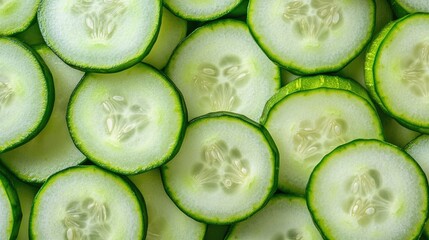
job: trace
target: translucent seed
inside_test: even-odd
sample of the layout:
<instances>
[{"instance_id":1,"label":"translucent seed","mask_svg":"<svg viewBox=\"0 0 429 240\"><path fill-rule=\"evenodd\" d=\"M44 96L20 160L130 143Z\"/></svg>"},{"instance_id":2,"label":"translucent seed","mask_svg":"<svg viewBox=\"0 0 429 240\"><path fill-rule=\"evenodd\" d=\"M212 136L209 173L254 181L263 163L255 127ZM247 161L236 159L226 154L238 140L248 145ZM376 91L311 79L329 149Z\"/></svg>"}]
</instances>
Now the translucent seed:
<instances>
[{"instance_id":1,"label":"translucent seed","mask_svg":"<svg viewBox=\"0 0 429 240\"><path fill-rule=\"evenodd\" d=\"M375 212L375 208L371 207L370 207L365 210L365 214L369 215L373 215Z\"/></svg>"}]
</instances>

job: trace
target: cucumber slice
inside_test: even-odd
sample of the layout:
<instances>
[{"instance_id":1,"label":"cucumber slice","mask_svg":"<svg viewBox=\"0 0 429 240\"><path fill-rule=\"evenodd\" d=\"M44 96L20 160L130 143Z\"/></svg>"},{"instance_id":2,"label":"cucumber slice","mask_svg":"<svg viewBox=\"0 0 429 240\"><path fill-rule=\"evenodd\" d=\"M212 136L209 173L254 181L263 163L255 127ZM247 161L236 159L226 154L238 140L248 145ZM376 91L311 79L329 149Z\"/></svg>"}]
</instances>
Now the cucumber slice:
<instances>
[{"instance_id":1,"label":"cucumber slice","mask_svg":"<svg viewBox=\"0 0 429 240\"><path fill-rule=\"evenodd\" d=\"M82 77L84 73L74 69L64 63L44 44L35 48L37 52L52 70L54 84L56 95L53 110L50 118L45 128L34 138L29 142L24 145L0 155L1 162L19 178L24 181L39 184L43 183L52 174L68 167L74 166L84 161L86 158L75 146L68 132L66 120L66 113L68 101L73 90Z\"/></svg>"},{"instance_id":2,"label":"cucumber slice","mask_svg":"<svg viewBox=\"0 0 429 240\"><path fill-rule=\"evenodd\" d=\"M323 239L313 222L310 214L307 208L305 199L300 197L282 194L278 194L273 196L266 206L261 210L250 218L238 223L233 224L225 240L244 239L249 240L270 239L274 240L291 239L304 239L321 240Z\"/></svg>"},{"instance_id":3,"label":"cucumber slice","mask_svg":"<svg viewBox=\"0 0 429 240\"><path fill-rule=\"evenodd\" d=\"M29 232L29 219L31 210L33 203L34 198L39 188L35 186L33 186L29 184L16 179L17 180L13 180L13 182L19 198L22 214L22 218L18 234L16 239L19 240L28 240L29 238L28 234Z\"/></svg>"},{"instance_id":4,"label":"cucumber slice","mask_svg":"<svg viewBox=\"0 0 429 240\"><path fill-rule=\"evenodd\" d=\"M259 119L265 103L275 92L280 86L280 69L266 57L252 38L245 23L235 20L228 19L215 22L205 25L192 33L175 50L166 68L167 74L183 93L187 106L190 119L215 111L229 111L245 115L254 120Z\"/></svg>"},{"instance_id":5,"label":"cucumber slice","mask_svg":"<svg viewBox=\"0 0 429 240\"><path fill-rule=\"evenodd\" d=\"M22 213L19 198L13 183L12 181L13 177L0 165L0 210L1 208L0 217L0 239L15 239L18 234L19 229L22 218Z\"/></svg>"},{"instance_id":6,"label":"cucumber slice","mask_svg":"<svg viewBox=\"0 0 429 240\"><path fill-rule=\"evenodd\" d=\"M147 239L169 240L171 239L202 240L206 231L207 225L190 218L177 208L165 192L164 189L159 169L155 169L145 173L129 177L145 197L145 201L149 220L147 234Z\"/></svg>"},{"instance_id":7,"label":"cucumber slice","mask_svg":"<svg viewBox=\"0 0 429 240\"><path fill-rule=\"evenodd\" d=\"M426 0L389 0L393 10L394 11L396 16L401 17L406 15L410 13L423 12L429 12L429 2Z\"/></svg>"},{"instance_id":8,"label":"cucumber slice","mask_svg":"<svg viewBox=\"0 0 429 240\"><path fill-rule=\"evenodd\" d=\"M241 115L224 112L208 114L192 120L189 124L181 149L173 160L162 166L162 176L166 192L179 208L188 215L199 221L215 224L227 224L239 221L248 217L264 206L276 189L278 164L278 154L274 143L265 128Z\"/></svg>"},{"instance_id":9,"label":"cucumber slice","mask_svg":"<svg viewBox=\"0 0 429 240\"><path fill-rule=\"evenodd\" d=\"M129 180L94 166L80 166L67 169L53 175L44 183L34 199L34 204L31 211L29 235L31 239L65 239L69 240L76 239L119 239L140 240L145 238L147 227L147 216L143 197L133 184Z\"/></svg>"},{"instance_id":10,"label":"cucumber slice","mask_svg":"<svg viewBox=\"0 0 429 240\"><path fill-rule=\"evenodd\" d=\"M197 0L164 0L164 5L171 11L176 15L182 18L187 20L198 21L204 21L213 20L222 16L230 12L244 0L203 0L205 1Z\"/></svg>"},{"instance_id":11,"label":"cucumber slice","mask_svg":"<svg viewBox=\"0 0 429 240\"><path fill-rule=\"evenodd\" d=\"M28 28L31 24L36 16L37 10L41 0L2 0L0 3L0 36L5 36L12 35L16 33L21 32Z\"/></svg>"},{"instance_id":12,"label":"cucumber slice","mask_svg":"<svg viewBox=\"0 0 429 240\"><path fill-rule=\"evenodd\" d=\"M129 67L140 61L147 55L155 40L158 33L161 16L161 0L76 0L72 1L66 0L43 0L38 11L38 21L43 37L50 48L65 62L82 70L96 72L116 72Z\"/></svg>"},{"instance_id":13,"label":"cucumber slice","mask_svg":"<svg viewBox=\"0 0 429 240\"><path fill-rule=\"evenodd\" d=\"M411 239L418 239L428 214L428 184L423 171L411 157L400 149L392 145L376 140L357 140L341 146L324 157L314 170L311 176L307 189L307 201L308 207L316 224L327 239L390 239L394 240Z\"/></svg>"},{"instance_id":14,"label":"cucumber slice","mask_svg":"<svg viewBox=\"0 0 429 240\"><path fill-rule=\"evenodd\" d=\"M114 74L104 74L90 73L86 74L71 96L67 114L68 127L72 138L77 147L93 162L112 171L124 174L133 174L149 170L159 166L172 158L178 150L184 134L184 127L187 121L184 104L181 95L172 83L163 75L155 69L140 62L131 68Z\"/></svg>"},{"instance_id":15,"label":"cucumber slice","mask_svg":"<svg viewBox=\"0 0 429 240\"><path fill-rule=\"evenodd\" d=\"M160 29L156 41L148 55L143 59L143 62L150 64L158 69L163 69L166 65L168 61L174 50L181 40L186 36L187 28L187 22L171 13L167 8L163 8Z\"/></svg>"},{"instance_id":16,"label":"cucumber slice","mask_svg":"<svg viewBox=\"0 0 429 240\"><path fill-rule=\"evenodd\" d=\"M355 1L343 0L337 1L315 0L250 0L247 20L251 31L259 45L272 60L296 74L311 74L338 71L359 54L371 38L375 23L375 5L373 0L365 0Z\"/></svg>"},{"instance_id":17,"label":"cucumber slice","mask_svg":"<svg viewBox=\"0 0 429 240\"><path fill-rule=\"evenodd\" d=\"M53 107L54 91L51 73L39 56L29 48L18 40L11 38L0 38L0 140L0 153L14 148L27 142L39 133L47 123Z\"/></svg>"},{"instance_id":18,"label":"cucumber slice","mask_svg":"<svg viewBox=\"0 0 429 240\"><path fill-rule=\"evenodd\" d=\"M361 97L365 90L358 84L350 80L326 76L304 77L290 83L284 87L286 91L282 89L268 101L260 122L266 127L273 137L279 149L280 155L279 189L283 191L303 195L311 172L324 155L340 145L358 138L370 138L383 139L381 122L374 107L368 101L368 97ZM289 89L295 89L287 94Z\"/></svg>"},{"instance_id":19,"label":"cucumber slice","mask_svg":"<svg viewBox=\"0 0 429 240\"><path fill-rule=\"evenodd\" d=\"M426 80L429 76L429 41L427 36L429 36L429 30L427 26L429 23L429 14L425 13L408 15L396 21L385 36L377 48L372 50L370 54L374 54L374 62L373 66L366 69L369 76L373 75L373 87L385 111L403 125L420 132L429 132L429 112L427 111L429 100L429 86Z\"/></svg>"}]
</instances>

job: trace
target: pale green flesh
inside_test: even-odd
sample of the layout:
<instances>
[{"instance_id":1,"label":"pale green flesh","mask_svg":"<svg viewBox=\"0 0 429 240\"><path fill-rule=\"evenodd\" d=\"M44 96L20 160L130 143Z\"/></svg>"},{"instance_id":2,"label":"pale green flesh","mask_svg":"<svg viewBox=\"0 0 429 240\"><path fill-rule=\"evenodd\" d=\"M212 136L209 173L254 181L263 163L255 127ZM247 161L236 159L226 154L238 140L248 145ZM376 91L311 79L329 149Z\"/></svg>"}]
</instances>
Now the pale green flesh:
<instances>
[{"instance_id":1,"label":"pale green flesh","mask_svg":"<svg viewBox=\"0 0 429 240\"><path fill-rule=\"evenodd\" d=\"M154 168L169 160L176 150L181 140L183 131L183 125L186 121L182 100L178 92L164 76L153 68L141 63L131 68L121 72L110 74L89 74L85 76L72 96L67 115L69 128L74 142L81 151L93 162L116 172L131 174L140 172Z\"/></svg>"},{"instance_id":2,"label":"pale green flesh","mask_svg":"<svg viewBox=\"0 0 429 240\"><path fill-rule=\"evenodd\" d=\"M0 3L0 36L6 36L14 34L18 32L24 31L32 22L36 15L37 10L41 0L2 0Z\"/></svg>"},{"instance_id":3,"label":"pale green flesh","mask_svg":"<svg viewBox=\"0 0 429 240\"><path fill-rule=\"evenodd\" d=\"M77 165L85 160L85 156L75 147L67 129L66 116L67 105L72 91L80 80L84 73L70 67L63 62L50 50L45 46L41 46L36 49L48 66L52 71L56 95L53 111L49 120L45 128L34 138L29 142L24 145L0 155L1 162L5 165L18 177L22 180L27 182L40 183L44 182L48 177L54 173L71 166Z\"/></svg>"},{"instance_id":4,"label":"pale green flesh","mask_svg":"<svg viewBox=\"0 0 429 240\"><path fill-rule=\"evenodd\" d=\"M30 218L30 235L32 239L62 239L67 240L78 239L79 234L84 237L93 234L92 239L125 239L136 240L144 238L146 221L144 214L144 207L131 187L120 177L94 166L70 168L53 176L41 188L35 198Z\"/></svg>"},{"instance_id":5,"label":"pale green flesh","mask_svg":"<svg viewBox=\"0 0 429 240\"><path fill-rule=\"evenodd\" d=\"M184 214L171 200L165 192L161 179L161 176L158 169L155 169L145 173L129 177L137 187L145 198L146 208L147 208L149 223L148 221L147 239L158 240L182 239L193 240L203 239L206 229L206 224L204 223L198 222Z\"/></svg>"},{"instance_id":6,"label":"pale green flesh","mask_svg":"<svg viewBox=\"0 0 429 240\"><path fill-rule=\"evenodd\" d=\"M225 224L238 221L252 214L264 204L275 188L276 166L276 157L267 140L259 129L235 117L219 116L200 118L189 125L181 148L176 156L163 167L163 180L166 190L175 203L186 213L194 218L208 223Z\"/></svg>"},{"instance_id":7,"label":"pale green flesh","mask_svg":"<svg viewBox=\"0 0 429 240\"><path fill-rule=\"evenodd\" d=\"M12 211L13 211L9 198L8 194L6 191L4 183L0 179L0 210L1 208L0 215L0 239L9 239L13 228L14 222L13 215Z\"/></svg>"},{"instance_id":8,"label":"pale green flesh","mask_svg":"<svg viewBox=\"0 0 429 240\"><path fill-rule=\"evenodd\" d=\"M390 239L394 240L407 239L416 239L423 227L428 213L428 190L427 181L422 170L412 158L400 149L392 145L376 140L357 140L338 148L326 156L313 172L307 190L307 196L308 206L315 222L327 239Z\"/></svg>"},{"instance_id":9,"label":"pale green flesh","mask_svg":"<svg viewBox=\"0 0 429 240\"><path fill-rule=\"evenodd\" d=\"M262 112L265 103L275 92L280 86L280 72L278 67L268 59L255 42L245 24L234 20L223 20L201 27L182 42L175 51L166 68L166 73L183 93L190 119L210 112L221 111L229 111L245 115L254 120L258 120Z\"/></svg>"},{"instance_id":10,"label":"pale green flesh","mask_svg":"<svg viewBox=\"0 0 429 240\"><path fill-rule=\"evenodd\" d=\"M287 239L288 240L303 239L322 240L322 237L313 223L304 198L287 195L279 194L273 196L265 207L257 213L248 219L233 225L226 239L229 240L241 239L252 240L268 239L273 240Z\"/></svg>"},{"instance_id":11,"label":"pale green flesh","mask_svg":"<svg viewBox=\"0 0 429 240\"><path fill-rule=\"evenodd\" d=\"M408 13L423 12L429 12L429 2L426 0L393 0L394 4L394 7L399 7L403 9L401 10L408 12Z\"/></svg>"},{"instance_id":12,"label":"pale green flesh","mask_svg":"<svg viewBox=\"0 0 429 240\"><path fill-rule=\"evenodd\" d=\"M164 4L174 13L179 16L187 20L202 21L212 20L226 14L227 13L235 8L243 0L203 0L205 1L197 0L164 0Z\"/></svg>"},{"instance_id":13,"label":"pale green flesh","mask_svg":"<svg viewBox=\"0 0 429 240\"><path fill-rule=\"evenodd\" d=\"M280 156L279 183L279 190L296 193L302 196L305 192L307 182L313 169L323 156L338 146L357 138L372 138L379 139L383 138L380 120L374 108L364 99L348 91L333 89L320 89L302 91L288 95L267 111L267 119L264 125L271 134L278 147Z\"/></svg>"},{"instance_id":14,"label":"pale green flesh","mask_svg":"<svg viewBox=\"0 0 429 240\"><path fill-rule=\"evenodd\" d=\"M360 53L371 37L375 20L375 6L373 0L357 1L349 1L345 0L339 1L309 0L255 0L249 2L248 15L248 23L253 35L267 55L277 63L295 72L302 74L312 74L339 70Z\"/></svg>"},{"instance_id":15,"label":"pale green flesh","mask_svg":"<svg viewBox=\"0 0 429 240\"><path fill-rule=\"evenodd\" d=\"M148 55L143 59L143 62L150 64L158 69L163 69L167 63L173 51L182 39L186 36L187 26L187 22L171 13L168 9L164 8L163 9L160 30L157 39Z\"/></svg>"}]
</instances>

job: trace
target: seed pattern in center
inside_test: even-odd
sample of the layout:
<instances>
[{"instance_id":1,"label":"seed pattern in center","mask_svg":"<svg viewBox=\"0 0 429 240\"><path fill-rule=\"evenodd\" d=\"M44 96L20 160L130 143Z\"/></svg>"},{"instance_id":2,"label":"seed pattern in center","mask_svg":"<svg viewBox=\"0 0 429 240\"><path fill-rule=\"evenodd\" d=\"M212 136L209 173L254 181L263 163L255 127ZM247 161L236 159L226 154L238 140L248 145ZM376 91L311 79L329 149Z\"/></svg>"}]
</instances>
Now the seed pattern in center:
<instances>
[{"instance_id":1,"label":"seed pattern in center","mask_svg":"<svg viewBox=\"0 0 429 240\"><path fill-rule=\"evenodd\" d=\"M310 45L318 46L320 41L326 39L330 31L341 25L342 21L342 9L336 4L334 0L311 0L309 1L297 0L295 1L289 1L284 8L283 16L283 20L289 24L292 24L295 31L302 37L303 41Z\"/></svg>"},{"instance_id":2,"label":"seed pattern in center","mask_svg":"<svg viewBox=\"0 0 429 240\"><path fill-rule=\"evenodd\" d=\"M75 3L72 7L72 12L82 17L87 31L92 39L98 43L102 43L111 38L117 26L120 19L124 14L127 8L127 0L75 0Z\"/></svg>"},{"instance_id":3,"label":"seed pattern in center","mask_svg":"<svg viewBox=\"0 0 429 240\"><path fill-rule=\"evenodd\" d=\"M13 96L14 92L13 90L7 83L3 82L0 81L0 110L1 112L2 108L6 106L11 100ZM1 74L0 76L0 80L2 78Z\"/></svg>"},{"instance_id":4,"label":"seed pattern in center","mask_svg":"<svg viewBox=\"0 0 429 240\"><path fill-rule=\"evenodd\" d=\"M241 156L241 152L236 148L229 148L225 142L221 140L214 143L204 146L202 151L201 162L194 165L192 169L193 178L196 183L209 191L216 190L220 188L227 193L232 193L236 188L245 183L245 180L249 173L250 169L248 165L248 161Z\"/></svg>"},{"instance_id":5,"label":"seed pattern in center","mask_svg":"<svg viewBox=\"0 0 429 240\"><path fill-rule=\"evenodd\" d=\"M402 81L409 87L410 91L418 97L421 97L427 103L429 103L429 41L425 41L418 44L414 47L414 51L412 57L406 60L403 68Z\"/></svg>"},{"instance_id":6,"label":"seed pattern in center","mask_svg":"<svg viewBox=\"0 0 429 240\"><path fill-rule=\"evenodd\" d=\"M306 239L304 236L302 231L298 229L294 228L292 229L287 229L289 230L285 233L279 233L273 236L272 240L302 240Z\"/></svg>"},{"instance_id":7,"label":"seed pattern in center","mask_svg":"<svg viewBox=\"0 0 429 240\"><path fill-rule=\"evenodd\" d=\"M110 227L109 228L110 220L110 216L108 207L105 204L98 202L91 198L88 198L83 201L71 201L66 208L66 215L63 221L65 228L65 239L70 240L102 240L109 239Z\"/></svg>"},{"instance_id":8,"label":"seed pattern in center","mask_svg":"<svg viewBox=\"0 0 429 240\"><path fill-rule=\"evenodd\" d=\"M334 148L346 142L346 140L344 136L347 131L347 125L344 119L327 117L322 117L314 121L306 120L301 122L296 132L293 137L294 149L299 158L306 161L318 161L326 153L330 151Z\"/></svg>"},{"instance_id":9,"label":"seed pattern in center","mask_svg":"<svg viewBox=\"0 0 429 240\"><path fill-rule=\"evenodd\" d=\"M347 197L343 205L343 210L352 216L356 218L358 225L365 226L369 224L373 221L378 222L383 222L388 218L389 208L391 206L393 199L392 191L383 187L381 176L377 170L371 169L351 177L345 184L345 189L348 196Z\"/></svg>"},{"instance_id":10,"label":"seed pattern in center","mask_svg":"<svg viewBox=\"0 0 429 240\"><path fill-rule=\"evenodd\" d=\"M148 117L147 112L148 107L141 105L135 104L131 105L123 96L115 95L102 102L103 109L106 114L104 120L106 132L114 139L118 141L123 141L127 140L136 135L136 133L144 129L147 125L149 121Z\"/></svg>"},{"instance_id":11,"label":"seed pattern in center","mask_svg":"<svg viewBox=\"0 0 429 240\"><path fill-rule=\"evenodd\" d=\"M248 68L244 65L238 57L234 56L224 56L218 64L204 63L200 65L197 73L193 79L194 83L201 93L200 106L210 111L233 111L240 105L240 100L236 90L248 83L250 77Z\"/></svg>"}]
</instances>

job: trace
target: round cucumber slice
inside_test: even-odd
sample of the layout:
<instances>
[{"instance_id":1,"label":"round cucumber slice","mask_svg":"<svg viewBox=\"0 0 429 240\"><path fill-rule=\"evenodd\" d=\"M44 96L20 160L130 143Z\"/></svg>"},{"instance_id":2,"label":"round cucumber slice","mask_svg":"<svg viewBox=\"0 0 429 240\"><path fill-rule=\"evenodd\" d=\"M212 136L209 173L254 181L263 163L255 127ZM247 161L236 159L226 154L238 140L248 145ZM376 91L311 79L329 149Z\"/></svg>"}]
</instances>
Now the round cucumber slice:
<instances>
[{"instance_id":1,"label":"round cucumber slice","mask_svg":"<svg viewBox=\"0 0 429 240\"><path fill-rule=\"evenodd\" d=\"M270 132L278 147L280 154L279 189L286 192L290 192L300 195L304 195L306 186L311 173L323 156L338 146L345 143L358 138L370 138L383 139L381 122L375 109L368 101L368 97L363 97L357 94L361 92L362 87L350 80L326 76L322 77L308 77L312 80L323 82L313 84L304 77L297 82L293 81L284 87L285 91L281 90L268 101L261 122ZM288 90L297 88L301 91Z\"/></svg>"},{"instance_id":2,"label":"round cucumber slice","mask_svg":"<svg viewBox=\"0 0 429 240\"><path fill-rule=\"evenodd\" d=\"M54 91L51 73L38 54L22 43L14 38L0 38L0 141L0 153L12 149L29 141L41 131L46 124L52 111L54 98Z\"/></svg>"},{"instance_id":3,"label":"round cucumber slice","mask_svg":"<svg viewBox=\"0 0 429 240\"><path fill-rule=\"evenodd\" d=\"M19 198L16 190L12 181L12 177L0 164L0 210L1 208L0 217L0 239L16 239L19 229L22 218L22 213Z\"/></svg>"},{"instance_id":4,"label":"round cucumber slice","mask_svg":"<svg viewBox=\"0 0 429 240\"><path fill-rule=\"evenodd\" d=\"M279 67L269 60L255 42L250 33L246 24L240 21L227 19L214 22L203 26L192 33L176 48L166 68L166 73L178 87L183 94L186 102L190 119L215 111L229 111L245 115L253 120L258 120L262 112L264 105L280 86L280 72Z\"/></svg>"},{"instance_id":5,"label":"round cucumber slice","mask_svg":"<svg viewBox=\"0 0 429 240\"><path fill-rule=\"evenodd\" d=\"M339 147L324 157L314 170L309 181L307 189L307 199L308 207L316 224L327 239L390 239L394 240L411 239L418 239L428 214L428 184L424 173L413 158L397 147L377 140L357 140Z\"/></svg>"},{"instance_id":6,"label":"round cucumber slice","mask_svg":"<svg viewBox=\"0 0 429 240\"><path fill-rule=\"evenodd\" d=\"M315 226L306 205L306 201L304 198L291 195L277 194L272 197L266 206L250 218L238 223L232 225L225 240L237 240L242 239L251 240L268 239L277 240L290 239L297 240L304 239L321 240L323 239L318 230Z\"/></svg>"},{"instance_id":7,"label":"round cucumber slice","mask_svg":"<svg viewBox=\"0 0 429 240\"><path fill-rule=\"evenodd\" d=\"M215 224L227 224L239 221L248 217L264 206L276 189L278 164L278 155L276 147L269 134L263 127L243 116L225 112L211 113L195 119L190 122L181 148L175 158L162 167L162 176L166 192L180 209L188 215L199 221Z\"/></svg>"},{"instance_id":8,"label":"round cucumber slice","mask_svg":"<svg viewBox=\"0 0 429 240\"><path fill-rule=\"evenodd\" d=\"M227 14L240 4L244 0L203 0L205 1L197 0L164 0L164 5L172 11L176 15L182 18L187 20L198 21L206 21L213 20Z\"/></svg>"},{"instance_id":9,"label":"round cucumber slice","mask_svg":"<svg viewBox=\"0 0 429 240\"><path fill-rule=\"evenodd\" d=\"M158 33L161 16L161 0L72 0L44 0L41 4L37 16L42 35L49 47L65 62L75 67L86 71L97 72L116 72L129 67L140 61L147 55L155 40Z\"/></svg>"},{"instance_id":10,"label":"round cucumber slice","mask_svg":"<svg viewBox=\"0 0 429 240\"><path fill-rule=\"evenodd\" d=\"M37 10L41 0L2 0L0 3L0 36L6 36L21 32L28 28L31 24L36 16Z\"/></svg>"},{"instance_id":11,"label":"round cucumber slice","mask_svg":"<svg viewBox=\"0 0 429 240\"><path fill-rule=\"evenodd\" d=\"M29 235L31 239L65 239L69 240L80 239L119 239L140 240L145 238L147 227L147 216L143 197L133 184L124 178L94 166L80 166L67 169L53 175L44 183L34 199L34 204L31 211Z\"/></svg>"},{"instance_id":12,"label":"round cucumber slice","mask_svg":"<svg viewBox=\"0 0 429 240\"><path fill-rule=\"evenodd\" d=\"M256 40L263 50L272 60L296 74L313 74L338 71L359 54L370 40L374 29L375 21L375 4L373 0L366 0L354 1L344 0L338 1L322 0L250 0L248 11L248 20L249 27Z\"/></svg>"},{"instance_id":13,"label":"round cucumber slice","mask_svg":"<svg viewBox=\"0 0 429 240\"><path fill-rule=\"evenodd\" d=\"M131 68L117 73L107 74L88 73L83 78L73 93L70 100L67 115L68 126L72 138L77 147L93 162L112 171L124 174L134 174L158 167L173 157L179 149L184 133L184 127L187 121L183 100L180 94L173 84L163 75L155 69L143 63L139 63Z\"/></svg>"}]
</instances>

